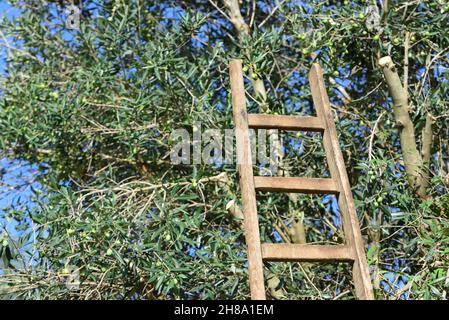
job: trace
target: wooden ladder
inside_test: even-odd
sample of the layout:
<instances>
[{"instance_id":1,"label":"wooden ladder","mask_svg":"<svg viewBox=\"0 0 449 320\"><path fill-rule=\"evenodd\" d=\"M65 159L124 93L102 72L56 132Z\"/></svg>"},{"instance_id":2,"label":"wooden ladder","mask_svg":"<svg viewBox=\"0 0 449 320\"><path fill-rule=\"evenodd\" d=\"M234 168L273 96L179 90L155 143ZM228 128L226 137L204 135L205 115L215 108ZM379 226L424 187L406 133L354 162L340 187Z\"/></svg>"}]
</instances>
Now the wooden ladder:
<instances>
[{"instance_id":1,"label":"wooden ladder","mask_svg":"<svg viewBox=\"0 0 449 320\"><path fill-rule=\"evenodd\" d=\"M309 74L309 80L314 104L316 109L317 117L311 117L259 114L247 114L242 65L241 60L231 60L230 65L230 77L234 122L235 122L238 166L244 214L244 227L248 256L250 289L252 299L259 300L266 300L263 270L263 261L335 262L348 262L353 264L353 280L356 294L359 299L373 299L373 291L365 255L363 241L343 157L339 144L330 104L324 83L322 70L318 64L313 64ZM343 231L345 235L345 243L341 245L314 245L285 243L281 244L261 244L256 203L256 191L283 192L289 193L294 192L312 194L337 194L342 219ZM310 178L254 176L253 172L249 132L249 128L258 129L275 129L295 131L313 131L322 133L325 152L328 162L331 178Z\"/></svg>"}]
</instances>

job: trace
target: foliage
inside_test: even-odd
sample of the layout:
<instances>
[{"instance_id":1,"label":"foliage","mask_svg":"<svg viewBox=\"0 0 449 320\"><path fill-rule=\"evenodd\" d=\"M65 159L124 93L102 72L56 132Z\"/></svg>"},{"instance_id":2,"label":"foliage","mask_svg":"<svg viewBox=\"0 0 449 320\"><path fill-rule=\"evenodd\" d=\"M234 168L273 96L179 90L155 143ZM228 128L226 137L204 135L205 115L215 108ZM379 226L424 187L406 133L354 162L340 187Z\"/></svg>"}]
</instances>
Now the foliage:
<instances>
[{"instance_id":1,"label":"foliage","mask_svg":"<svg viewBox=\"0 0 449 320\"><path fill-rule=\"evenodd\" d=\"M262 79L268 92L268 112L280 114L314 114L306 76L315 52L325 71L330 98L338 120L337 126L367 247L377 298L442 299L446 295L448 283L448 128L448 34L449 8L444 1L390 1L390 11L382 16L381 29L368 29L366 11L373 1L255 1L255 12L249 3L241 4L241 13L253 31L240 39L221 1L84 1L79 31L65 28L66 14L60 4L35 1L9 1L21 11L14 20L5 16L0 22L7 70L0 88L0 144L3 156L38 166L40 187L33 191L33 206L6 207L0 217L5 226L13 222L20 232L2 230L0 289L5 298L47 298L182 299L244 298L249 295L244 241L240 221L229 215L227 205L239 195L235 165L173 165L170 161L171 131L184 127L193 135L192 124L200 120L203 128L233 128L229 94L228 63L231 58L243 58L246 70L253 69L252 79ZM390 54L400 70L404 59L403 39L406 31L411 33L408 57L409 91L412 118L417 134L423 129L427 112L434 114L429 200L420 200L406 180L400 143L388 91L376 62L379 56ZM300 197L301 218L290 216L285 195L265 194L258 198L263 241L277 242L286 237L294 219L305 220L308 242L337 243L343 238L335 198ZM269 264L266 270L277 275L285 298L352 298L349 267L344 265L317 267L311 264ZM321 176L327 172L322 148L314 134L285 135L286 163L295 175ZM249 110L257 111L261 102L251 96L251 79L247 79ZM210 179L226 171L231 182Z\"/></svg>"}]
</instances>

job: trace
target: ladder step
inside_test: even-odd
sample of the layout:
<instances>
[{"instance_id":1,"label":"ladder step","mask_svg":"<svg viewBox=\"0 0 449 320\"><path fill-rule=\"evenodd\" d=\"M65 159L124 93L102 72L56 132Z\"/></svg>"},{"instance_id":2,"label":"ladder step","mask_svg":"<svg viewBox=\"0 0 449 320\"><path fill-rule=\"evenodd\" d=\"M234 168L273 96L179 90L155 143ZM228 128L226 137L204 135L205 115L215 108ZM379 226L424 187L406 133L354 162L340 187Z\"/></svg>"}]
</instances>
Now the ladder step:
<instances>
[{"instance_id":1,"label":"ladder step","mask_svg":"<svg viewBox=\"0 0 449 320\"><path fill-rule=\"evenodd\" d=\"M344 245L318 245L296 244L287 244L262 244L262 258L267 261L292 261L315 262L326 262L345 261L349 262L354 261L350 248Z\"/></svg>"},{"instance_id":2,"label":"ladder step","mask_svg":"<svg viewBox=\"0 0 449 320\"><path fill-rule=\"evenodd\" d=\"M260 129L278 129L294 131L305 131L320 132L324 132L324 126L320 118L316 117L306 116L300 116L274 115L264 114L248 114L248 124L249 128Z\"/></svg>"},{"instance_id":3,"label":"ladder step","mask_svg":"<svg viewBox=\"0 0 449 320\"><path fill-rule=\"evenodd\" d=\"M310 194L338 194L339 192L337 184L333 179L327 178L312 178L290 177L278 177L254 176L255 189L258 191L277 192L292 192Z\"/></svg>"}]
</instances>

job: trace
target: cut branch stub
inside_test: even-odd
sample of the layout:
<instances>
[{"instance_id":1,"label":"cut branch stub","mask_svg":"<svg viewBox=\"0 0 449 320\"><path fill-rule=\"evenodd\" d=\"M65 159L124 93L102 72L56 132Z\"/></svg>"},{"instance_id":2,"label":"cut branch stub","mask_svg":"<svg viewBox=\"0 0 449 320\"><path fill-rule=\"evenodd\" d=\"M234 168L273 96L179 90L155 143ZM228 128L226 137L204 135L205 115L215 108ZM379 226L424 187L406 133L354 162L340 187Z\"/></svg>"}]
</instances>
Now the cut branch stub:
<instances>
[{"instance_id":1,"label":"cut branch stub","mask_svg":"<svg viewBox=\"0 0 449 320\"><path fill-rule=\"evenodd\" d=\"M404 89L396 68L390 56L386 56L378 60L379 65L382 69L390 93L393 100L393 106L397 127L399 132L400 140L407 178L411 186L416 188L420 185L422 176L422 158L416 144L416 139L414 127L409 113L407 93Z\"/></svg>"}]
</instances>

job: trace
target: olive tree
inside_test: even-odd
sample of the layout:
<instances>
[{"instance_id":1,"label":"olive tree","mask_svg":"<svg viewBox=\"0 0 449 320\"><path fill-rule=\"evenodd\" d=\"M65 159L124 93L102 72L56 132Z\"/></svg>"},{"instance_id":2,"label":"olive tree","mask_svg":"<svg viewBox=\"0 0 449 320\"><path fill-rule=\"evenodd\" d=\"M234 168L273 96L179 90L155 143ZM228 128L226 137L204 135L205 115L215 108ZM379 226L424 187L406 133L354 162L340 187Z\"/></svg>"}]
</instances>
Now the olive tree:
<instances>
[{"instance_id":1,"label":"olive tree","mask_svg":"<svg viewBox=\"0 0 449 320\"><path fill-rule=\"evenodd\" d=\"M13 162L37 168L32 197L25 205L3 207L0 288L5 297L43 298L188 299L245 298L249 296L246 257L236 163L216 162L174 163L170 156L176 142L171 133L184 128L190 142L206 129L233 129L229 89L228 62L234 58L243 59L249 111L276 114L315 115L306 76L313 61L322 66L356 203L377 298L445 298L447 289L448 197L448 88L447 75L449 47L448 22L449 8L444 1L240 1L236 0L158 1L74 1L71 7L61 1L8 1L21 11L16 17L2 16L0 33L6 73L1 83L0 120L2 156ZM344 238L336 199L330 195L321 197L292 194L257 194L262 241L327 244L341 243ZM266 263L267 290L271 298L310 299L353 299L350 269L344 264L316 266L310 263ZM283 155L277 175L321 177L329 175L319 134L282 132ZM11 232L11 222L20 232Z\"/></svg>"}]
</instances>

